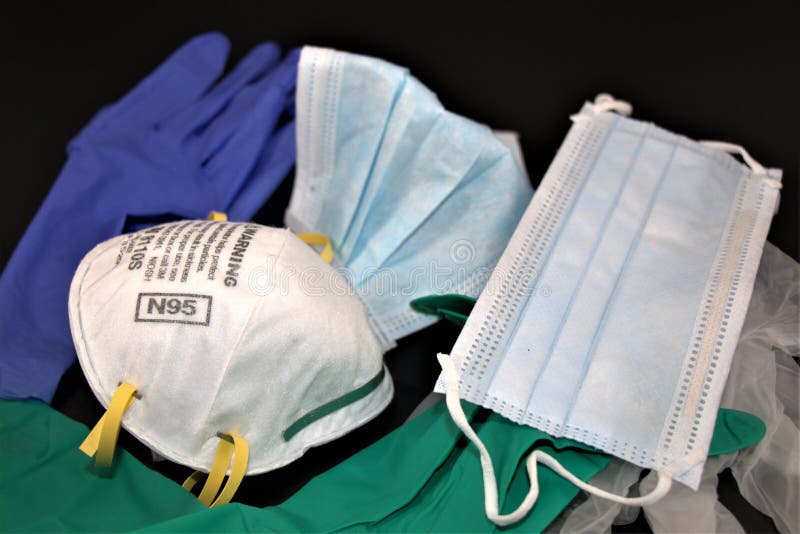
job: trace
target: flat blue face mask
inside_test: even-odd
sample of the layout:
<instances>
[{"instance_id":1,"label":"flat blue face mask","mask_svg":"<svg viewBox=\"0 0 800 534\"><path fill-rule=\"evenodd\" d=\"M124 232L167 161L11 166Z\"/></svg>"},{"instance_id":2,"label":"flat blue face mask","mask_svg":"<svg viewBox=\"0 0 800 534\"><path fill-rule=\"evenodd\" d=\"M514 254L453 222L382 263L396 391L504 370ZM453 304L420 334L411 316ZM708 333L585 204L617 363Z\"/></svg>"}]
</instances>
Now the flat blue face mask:
<instances>
[{"instance_id":1,"label":"flat blue face mask","mask_svg":"<svg viewBox=\"0 0 800 534\"><path fill-rule=\"evenodd\" d=\"M573 117L574 123L467 322L450 355L439 355L444 372L435 390L446 393L452 417L481 451L488 516L498 524L510 524L524 516L536 501L536 463L542 462L586 491L627 504L645 505L662 497L674 478L696 489L709 446L719 402L747 307L768 228L778 201L781 171L764 169L740 147L724 143L699 143L609 111L630 112L630 106L604 95ZM578 480L549 456L536 450L527 461L533 489L524 503L512 514L498 516L491 459L460 411L459 397L490 408L517 423L533 426L555 436L572 438L635 464L659 471L659 484L651 494L631 499L610 494ZM747 165L743 165L725 152L739 152Z\"/></svg>"},{"instance_id":2,"label":"flat blue face mask","mask_svg":"<svg viewBox=\"0 0 800 534\"><path fill-rule=\"evenodd\" d=\"M436 321L411 309L408 302L420 295L454 292L477 296L502 252L533 193L527 179L510 150L486 127L446 111L434 95L404 69L374 58L306 46L298 65L297 120L297 170L292 198L285 218L288 226L298 232L322 232L329 237L335 252L335 264L343 268L368 310L374 332L386 350L398 339Z\"/></svg>"}]
</instances>

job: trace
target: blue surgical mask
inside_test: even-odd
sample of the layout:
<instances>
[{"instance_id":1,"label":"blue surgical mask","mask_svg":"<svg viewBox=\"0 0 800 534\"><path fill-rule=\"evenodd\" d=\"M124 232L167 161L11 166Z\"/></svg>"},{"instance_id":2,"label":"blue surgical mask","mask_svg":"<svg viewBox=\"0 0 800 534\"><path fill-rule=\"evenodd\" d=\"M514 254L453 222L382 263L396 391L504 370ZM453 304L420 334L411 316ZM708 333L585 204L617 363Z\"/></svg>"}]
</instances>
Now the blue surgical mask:
<instances>
[{"instance_id":1,"label":"blue surgical mask","mask_svg":"<svg viewBox=\"0 0 800 534\"><path fill-rule=\"evenodd\" d=\"M604 95L573 117L574 123L449 356L439 355L444 371L436 389L446 393L453 418L481 451L489 517L500 525L516 521L536 502L536 461L544 463L585 490L627 504L647 504L665 495L673 478L696 489L707 454L720 398L746 311L767 232L778 201L781 171L764 169L741 148L727 143L697 142L609 111L630 112L630 106ZM502 517L490 506L494 482L489 454L463 419L458 397L490 408L515 422L580 441L639 466L659 471L659 484L650 495L628 499L579 482L549 456L536 450L527 461L533 490L518 511ZM747 166L728 155L729 150L742 154Z\"/></svg>"},{"instance_id":2,"label":"blue surgical mask","mask_svg":"<svg viewBox=\"0 0 800 534\"><path fill-rule=\"evenodd\" d=\"M372 327L385 350L398 339L431 324L435 319L412 310L408 302L420 295L455 292L477 296L495 265L533 193L512 151L485 126L446 111L432 92L401 68L377 59L326 49L305 47L298 67L297 116L297 173L286 222L294 231L323 233L329 237L335 253L335 264L343 268L368 310Z\"/></svg>"}]
</instances>

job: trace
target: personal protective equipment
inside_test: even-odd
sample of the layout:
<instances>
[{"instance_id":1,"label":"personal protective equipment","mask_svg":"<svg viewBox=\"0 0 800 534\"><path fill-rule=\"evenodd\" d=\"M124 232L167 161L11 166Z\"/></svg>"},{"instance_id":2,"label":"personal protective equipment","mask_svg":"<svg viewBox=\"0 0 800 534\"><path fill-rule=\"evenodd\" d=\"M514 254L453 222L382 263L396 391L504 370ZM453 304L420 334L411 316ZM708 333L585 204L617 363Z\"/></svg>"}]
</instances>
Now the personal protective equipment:
<instances>
[{"instance_id":1,"label":"personal protective equipment","mask_svg":"<svg viewBox=\"0 0 800 534\"><path fill-rule=\"evenodd\" d=\"M721 143L704 145L608 111L631 108L605 95L573 117L574 124L453 348L452 356L438 356L444 372L435 390L445 393L454 420L479 449L484 472L487 516L500 526L517 521L536 503L536 462L543 463L586 491L631 505L654 503L668 491L673 477L696 490L711 438L716 412L747 307L766 234L777 205L781 171L764 169L739 147ZM514 421L586 443L637 465L658 470L658 483L650 494L625 499L581 482L544 452L534 451L527 461L532 489L518 510L503 516L497 511L491 458L460 411L459 397L492 409ZM746 167L724 152L735 149L745 157Z\"/></svg>"},{"instance_id":2,"label":"personal protective equipment","mask_svg":"<svg viewBox=\"0 0 800 534\"><path fill-rule=\"evenodd\" d=\"M108 411L81 448L102 466L109 464L119 423L160 456L210 474L200 500L207 504L224 504L244 476L276 469L300 457L309 447L331 441L372 419L390 403L394 389L360 300L346 290L348 284L306 244L289 231L252 224L211 221L181 221L114 238L95 247L81 262L71 285L69 303L70 322L79 360L90 387ZM231 475L218 500L213 500L232 455ZM191 488L200 476L195 475L186 485Z\"/></svg>"},{"instance_id":3,"label":"personal protective equipment","mask_svg":"<svg viewBox=\"0 0 800 534\"><path fill-rule=\"evenodd\" d=\"M163 523L208 509L178 484L145 466L125 450L118 450L113 477L98 476L97 472L87 466L87 457L77 449L87 432L86 427L43 403L33 400L0 400L0 511L4 531L20 532L93 531L127 531Z\"/></svg>"},{"instance_id":4,"label":"personal protective equipment","mask_svg":"<svg viewBox=\"0 0 800 534\"><path fill-rule=\"evenodd\" d=\"M800 264L772 245L765 247L763 262L759 270L751 306L743 328L737 353L729 379L730 387L726 387L721 403L725 407L748 411L764 420L767 426L767 434L757 448L737 454L731 464L731 470L742 496L756 508L771 518L780 532L797 534L800 530L800 509L796 505L800 498L800 425L800 370L797 359L800 353Z\"/></svg>"},{"instance_id":5,"label":"personal protective equipment","mask_svg":"<svg viewBox=\"0 0 800 534\"><path fill-rule=\"evenodd\" d=\"M797 411L800 388L800 368L791 357L800 354L800 334L797 322L800 291L800 265L767 242L756 278L753 293L721 401L722 406L755 414L766 423L766 436L756 447L733 454L728 453L706 463L698 493L677 485L660 501L642 508L646 519L654 531L739 532L743 530L731 513L717 500L717 477L722 470L730 468L742 496L752 505L772 519L777 529L784 534L797 533L800 520L797 503L800 498L800 473L797 451L800 446L800 424ZM626 510L621 505L590 496L572 511L565 511L553 527L556 532L610 532L612 522L617 525L624 519L617 516L624 511L629 518L638 515L640 509ZM616 460L590 481L594 485L612 489L614 493L634 492L645 493L654 485L652 473L642 481L642 468Z\"/></svg>"},{"instance_id":6,"label":"personal protective equipment","mask_svg":"<svg viewBox=\"0 0 800 534\"><path fill-rule=\"evenodd\" d=\"M364 530L395 532L403 530L446 531L491 531L493 526L472 503L482 491L475 455L470 453L442 403L315 479L284 503L263 509L237 504L208 509L172 481L144 466L124 450L119 451L113 478L101 477L86 467L86 458L76 447L85 434L85 427L39 402L0 400L0 441L4 450L0 460L0 505L4 528L11 531L78 530L82 531L147 529L159 532L242 531L318 532ZM504 501L513 506L527 489L524 470L517 462L532 442L545 443L552 453L588 478L608 462L607 455L566 448L575 442L553 439L531 428L512 424L492 412L484 423L477 407L470 406L471 418L486 438L491 434L499 442L505 439L510 448L499 471L502 480L508 480L509 489ZM574 487L547 469L541 472L542 502L524 521L512 527L522 532L540 532L577 492ZM725 425L718 425L715 434L728 432ZM425 439L427 447L419 447L420 439Z\"/></svg>"},{"instance_id":7,"label":"personal protective equipment","mask_svg":"<svg viewBox=\"0 0 800 534\"><path fill-rule=\"evenodd\" d=\"M314 479L285 503L262 510L237 504L208 510L175 483L145 467L123 450L119 451L114 478L100 478L85 468L87 458L76 449L87 429L40 403L0 401L0 463L0 513L7 529L20 531L57 529L92 530L113 526L123 531L150 527L155 531L238 530L318 531L367 528L391 515L414 516L427 517L442 530L486 530L492 527L484 517L470 525L461 519L468 508L467 520L476 517L472 505L459 509L428 505L426 500L413 498L423 490L430 496L441 494L452 500L455 493L464 492L475 502L483 491L476 456L469 451L441 402L369 447ZM737 373L737 364L744 359L765 368L773 356L769 347L795 343L798 277L796 264L769 245L764 255L725 396L738 376L746 376L750 363ZM517 462L532 443L514 438L515 433L536 433L534 429L505 422L502 417L490 413L487 420L495 418L499 441L509 439L523 446L518 451L495 459L501 482L510 466L516 466L508 491L501 491L505 509L520 502L529 488L524 465ZM619 504L591 497L576 508L566 510L548 530L563 528L562 532L602 531L609 528L619 509ZM640 468L616 459L590 479L592 484L620 492L640 479ZM539 477L542 498L561 494L549 481L564 484L568 500L577 490L545 467ZM765 488L761 476L749 483L751 492L764 491L768 509L775 510L792 495L781 493L779 487ZM510 528L525 532L542 530L549 522L545 508L537 505L525 519ZM776 428L768 423L768 436L759 446L736 455L741 459L755 456L761 464L784 466L786 457L759 452ZM776 394L771 381L758 374L745 382L762 390L763 395L755 395L761 410L768 408ZM469 417L483 439L490 440L481 417ZM614 484L612 479L623 476L619 466L629 466L632 474L624 484ZM762 352L743 349L749 342L757 342ZM749 390L737 388L737 398L751 397ZM468 299L457 300L468 315ZM786 261L793 267L787 280ZM727 427L717 424L715 435Z\"/></svg>"},{"instance_id":8,"label":"personal protective equipment","mask_svg":"<svg viewBox=\"0 0 800 534\"><path fill-rule=\"evenodd\" d=\"M299 61L297 103L297 164L294 188L285 219L287 226L298 232L318 232L329 236L335 253L334 265L342 268L368 310L371 324L384 350L393 347L396 340L435 322L436 318L413 311L408 302L418 295L455 292L477 296L533 193L512 151L486 127L446 111L431 92L404 69L377 59L327 49L304 47Z\"/></svg>"},{"instance_id":9,"label":"personal protective equipment","mask_svg":"<svg viewBox=\"0 0 800 534\"><path fill-rule=\"evenodd\" d=\"M116 103L101 110L69 144L67 162L8 263L0 280L0 396L10 398L34 397L49 402L64 371L74 362L75 354L69 332L66 304L70 280L81 258L97 243L120 233L175 219L205 217L210 210L225 211L232 220L246 220L252 217L292 167L294 160L293 98L298 52L292 52L281 62L279 47L269 42L254 48L231 72L215 84L224 69L230 44L221 34L205 34L192 39Z\"/></svg>"}]
</instances>

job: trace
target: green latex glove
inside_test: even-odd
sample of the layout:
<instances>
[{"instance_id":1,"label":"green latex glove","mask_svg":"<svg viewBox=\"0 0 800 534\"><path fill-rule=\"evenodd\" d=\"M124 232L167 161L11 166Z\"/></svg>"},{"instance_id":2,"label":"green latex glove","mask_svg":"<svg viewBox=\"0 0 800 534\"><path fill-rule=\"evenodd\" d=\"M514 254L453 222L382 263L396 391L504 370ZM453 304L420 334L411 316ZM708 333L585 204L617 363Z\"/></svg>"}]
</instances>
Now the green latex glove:
<instances>
[{"instance_id":1,"label":"green latex glove","mask_svg":"<svg viewBox=\"0 0 800 534\"><path fill-rule=\"evenodd\" d=\"M420 313L431 315L437 315L450 321L459 326L464 325L476 302L475 298L458 294L447 294L443 295L434 295L418 298L410 302L411 308Z\"/></svg>"},{"instance_id":2,"label":"green latex glove","mask_svg":"<svg viewBox=\"0 0 800 534\"><path fill-rule=\"evenodd\" d=\"M483 480L479 457L474 447L468 441L460 440L457 453L453 453L411 504L405 509L374 525L377 531L489 532L498 528L485 517ZM609 456L593 452L591 448L566 439L558 439L530 427L517 425L494 413L483 411L486 421L472 424L486 446L492 451L501 507L518 465L522 464L528 452L534 448L545 450L565 465L582 480L588 480L606 466L610 460ZM533 525L548 525L576 495L578 489L548 469L539 467L540 496L535 507L525 520L505 530L530 531ZM510 504L512 509L518 506L524 496ZM444 416L450 418L446 411Z\"/></svg>"},{"instance_id":3,"label":"green latex glove","mask_svg":"<svg viewBox=\"0 0 800 534\"><path fill-rule=\"evenodd\" d=\"M708 457L734 452L757 445L766 434L766 425L760 418L749 413L737 410L723 408L718 411Z\"/></svg>"},{"instance_id":4,"label":"green latex glove","mask_svg":"<svg viewBox=\"0 0 800 534\"><path fill-rule=\"evenodd\" d=\"M325 531L363 529L378 530L493 530L483 514L483 487L478 456L451 421L443 401L386 437L315 479L282 505L265 509L235 504L208 510L175 483L142 465L125 451L119 451L114 478L100 478L87 469L91 461L77 449L88 429L37 401L0 401L0 527L4 530L121 530L148 529L156 531ZM529 490L523 462L526 453L535 443L587 480L607 463L608 457L568 440L552 438L532 428L516 425L495 414L465 403L466 413L488 447L493 451L503 512L515 508ZM510 529L535 532L545 527L579 491L545 467L539 466L541 496L531 515ZM742 412L721 409L712 444L712 453L730 452L757 443L765 431L760 419Z\"/></svg>"},{"instance_id":5,"label":"green latex glove","mask_svg":"<svg viewBox=\"0 0 800 534\"><path fill-rule=\"evenodd\" d=\"M757 445L766 434L766 426L761 419L749 413L737 410L723 408L719 410L709 451L708 457L734 452ZM513 511L526 495L529 489L528 477L523 458L519 464L509 487L505 502L506 506L501 506L501 513L507 513ZM516 526L522 530L530 532L542 532L556 516L532 513ZM539 465L539 473L540 481L546 475L558 479L558 483L551 484L552 488L576 496L579 490L554 473L544 466ZM498 528L504 532L508 528ZM550 450L544 449L547 453L552 454Z\"/></svg>"},{"instance_id":6,"label":"green latex glove","mask_svg":"<svg viewBox=\"0 0 800 534\"><path fill-rule=\"evenodd\" d=\"M119 451L113 478L102 478L90 470L90 460L77 448L89 432L87 428L38 401L12 401L0 400L0 531L65 531L129 530L160 523L170 519L203 512L206 508L177 484L146 467L125 451Z\"/></svg>"}]
</instances>

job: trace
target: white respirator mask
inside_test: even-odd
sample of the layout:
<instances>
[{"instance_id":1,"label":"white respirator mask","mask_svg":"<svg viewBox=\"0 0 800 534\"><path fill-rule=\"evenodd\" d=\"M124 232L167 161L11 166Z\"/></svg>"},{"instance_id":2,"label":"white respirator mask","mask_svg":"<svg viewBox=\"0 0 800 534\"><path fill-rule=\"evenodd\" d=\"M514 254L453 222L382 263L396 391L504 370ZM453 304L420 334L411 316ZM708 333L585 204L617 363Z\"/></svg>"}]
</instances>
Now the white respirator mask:
<instances>
[{"instance_id":1,"label":"white respirator mask","mask_svg":"<svg viewBox=\"0 0 800 534\"><path fill-rule=\"evenodd\" d=\"M82 260L73 279L69 299L70 324L80 364L95 395L108 410L81 447L100 466L110 465L120 424L159 455L198 470L183 486L190 489L201 477L201 471L210 473L199 499L209 506L228 502L245 475L263 473L285 465L302 456L307 449L342 436L378 415L392 401L393 385L363 305L342 276L327 264L333 254L323 235L303 235L305 242L289 230L220 221L181 221L117 237L98 245ZM321 256L306 243L325 246Z\"/></svg>"}]
</instances>

